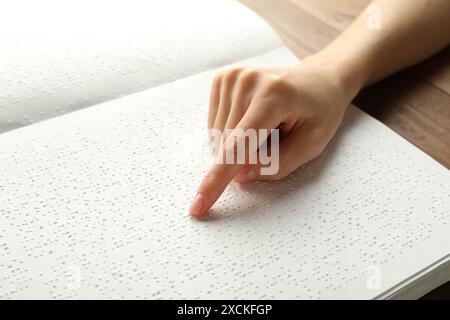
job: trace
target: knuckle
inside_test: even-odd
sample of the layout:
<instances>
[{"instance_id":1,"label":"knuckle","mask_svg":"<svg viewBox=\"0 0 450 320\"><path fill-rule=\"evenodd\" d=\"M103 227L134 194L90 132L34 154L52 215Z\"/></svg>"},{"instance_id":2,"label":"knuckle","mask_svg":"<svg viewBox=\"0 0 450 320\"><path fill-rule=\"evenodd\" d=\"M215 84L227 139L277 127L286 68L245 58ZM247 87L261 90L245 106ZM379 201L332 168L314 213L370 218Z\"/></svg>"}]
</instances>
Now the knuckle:
<instances>
[{"instance_id":1,"label":"knuckle","mask_svg":"<svg viewBox=\"0 0 450 320\"><path fill-rule=\"evenodd\" d=\"M247 68L243 70L242 71L240 74L240 78L245 82L249 82L254 80L258 77L259 73L256 69L248 68Z\"/></svg>"},{"instance_id":2,"label":"knuckle","mask_svg":"<svg viewBox=\"0 0 450 320\"><path fill-rule=\"evenodd\" d=\"M236 66L238 67L233 67L229 69L230 72L239 73L246 69L245 67L241 66Z\"/></svg>"},{"instance_id":3,"label":"knuckle","mask_svg":"<svg viewBox=\"0 0 450 320\"><path fill-rule=\"evenodd\" d=\"M223 78L225 72L223 71L219 71L221 72L218 72L215 76L213 80L213 83L217 84L221 82Z\"/></svg>"},{"instance_id":4,"label":"knuckle","mask_svg":"<svg viewBox=\"0 0 450 320\"><path fill-rule=\"evenodd\" d=\"M274 77L268 81L264 89L265 93L266 93L271 95L280 93L284 91L288 88L288 85L286 81L280 77Z\"/></svg>"},{"instance_id":5,"label":"knuckle","mask_svg":"<svg viewBox=\"0 0 450 320\"><path fill-rule=\"evenodd\" d=\"M291 112L292 101L285 98L281 86L277 80L274 85L273 81L269 84L264 85L260 92L257 93L257 98L260 103L258 104L258 108L267 112L268 116L285 115L290 114Z\"/></svg>"},{"instance_id":6,"label":"knuckle","mask_svg":"<svg viewBox=\"0 0 450 320\"><path fill-rule=\"evenodd\" d=\"M222 77L222 82L223 80L224 84L229 85L233 84L237 77L241 71L241 69L239 68L235 68L233 69L232 69L225 71Z\"/></svg>"},{"instance_id":7,"label":"knuckle","mask_svg":"<svg viewBox=\"0 0 450 320\"><path fill-rule=\"evenodd\" d=\"M242 101L245 105L249 105L254 91L255 86L255 82L258 76L258 71L254 69L248 69L248 68L241 71L238 78L236 85L236 89L233 93L233 101L236 105L238 101Z\"/></svg>"},{"instance_id":8,"label":"knuckle","mask_svg":"<svg viewBox=\"0 0 450 320\"><path fill-rule=\"evenodd\" d=\"M243 67L233 67L235 68L231 68L226 71L226 75L229 77L235 77L241 73L244 69Z\"/></svg>"},{"instance_id":9,"label":"knuckle","mask_svg":"<svg viewBox=\"0 0 450 320\"><path fill-rule=\"evenodd\" d=\"M292 101L291 96L293 98L291 85L285 80L281 78L272 78L267 81L262 85L258 95L260 99L268 104L276 106L278 110L278 108L287 108L292 105Z\"/></svg>"}]
</instances>

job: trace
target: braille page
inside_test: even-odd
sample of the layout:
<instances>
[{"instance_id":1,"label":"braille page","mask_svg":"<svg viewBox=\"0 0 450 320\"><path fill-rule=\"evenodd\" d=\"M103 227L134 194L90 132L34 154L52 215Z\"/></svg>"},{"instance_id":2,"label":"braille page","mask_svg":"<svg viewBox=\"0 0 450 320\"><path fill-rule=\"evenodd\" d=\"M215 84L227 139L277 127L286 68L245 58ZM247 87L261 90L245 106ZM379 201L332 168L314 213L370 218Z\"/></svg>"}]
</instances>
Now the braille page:
<instances>
[{"instance_id":1,"label":"braille page","mask_svg":"<svg viewBox=\"0 0 450 320\"><path fill-rule=\"evenodd\" d=\"M22 0L0 1L0 133L9 130L152 87L197 73L268 52L281 46L281 41L265 22L243 5L233 0L199 0L181 1L177 0L147 1L106 0L66 2L56 0L26 1Z\"/></svg>"},{"instance_id":2,"label":"braille page","mask_svg":"<svg viewBox=\"0 0 450 320\"><path fill-rule=\"evenodd\" d=\"M199 222L190 218L187 209L210 162L206 125L206 117L210 84L216 69L86 109L45 121L0 135L0 298L221 298L375 298L450 253L450 176L449 171L383 125L355 107L349 108L341 128L322 155L279 182L257 182L245 185L231 184L217 204L209 221ZM239 64L253 66L288 65L298 62L285 48Z\"/></svg>"}]
</instances>

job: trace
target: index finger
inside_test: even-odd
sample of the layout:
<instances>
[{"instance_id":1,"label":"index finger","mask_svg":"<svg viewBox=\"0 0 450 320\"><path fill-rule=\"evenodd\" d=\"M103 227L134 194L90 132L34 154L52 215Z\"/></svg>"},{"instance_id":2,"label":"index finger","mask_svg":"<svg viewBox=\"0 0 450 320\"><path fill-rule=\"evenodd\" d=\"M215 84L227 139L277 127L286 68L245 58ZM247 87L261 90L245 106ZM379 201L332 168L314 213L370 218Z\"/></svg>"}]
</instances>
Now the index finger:
<instances>
[{"instance_id":1,"label":"index finger","mask_svg":"<svg viewBox=\"0 0 450 320\"><path fill-rule=\"evenodd\" d=\"M243 164L214 163L210 169L204 177L189 210L192 216L199 218L207 217L209 210L221 195L229 184L237 174L243 166ZM268 130L277 128L280 123L279 115L271 107L259 107L255 110L255 106L251 105L235 129L246 131L249 129L264 129ZM232 134L226 139L233 139L232 143L227 145L235 146L235 141ZM223 154L226 154L226 150L227 142L221 146ZM246 152L253 152L253 150L248 150L248 144L245 144ZM265 141L259 141L260 145Z\"/></svg>"}]
</instances>

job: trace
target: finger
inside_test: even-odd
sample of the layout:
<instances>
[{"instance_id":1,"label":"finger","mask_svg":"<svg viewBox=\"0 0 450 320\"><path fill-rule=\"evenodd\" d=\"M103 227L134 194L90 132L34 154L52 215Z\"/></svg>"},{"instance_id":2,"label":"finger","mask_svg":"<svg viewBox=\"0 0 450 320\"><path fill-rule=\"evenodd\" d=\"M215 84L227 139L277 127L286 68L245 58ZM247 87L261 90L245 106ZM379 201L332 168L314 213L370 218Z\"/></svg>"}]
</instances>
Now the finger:
<instances>
[{"instance_id":1,"label":"finger","mask_svg":"<svg viewBox=\"0 0 450 320\"><path fill-rule=\"evenodd\" d=\"M234 180L239 183L244 183L255 180L268 180L272 181L282 179L294 171L299 167L317 157L323 150L324 144L321 138L322 136L318 129L313 129L306 125L302 125L299 129L291 133L279 144L278 151L276 150L277 145L272 143L267 152L270 158L270 164L262 164L258 156L258 163L253 165L249 165L242 169L236 176ZM271 167L271 170L266 170Z\"/></svg>"},{"instance_id":2,"label":"finger","mask_svg":"<svg viewBox=\"0 0 450 320\"><path fill-rule=\"evenodd\" d=\"M214 163L203 179L194 200L191 205L190 210L191 215L197 218L202 218L208 215L208 211L217 200L234 177L239 171L244 164L228 164L224 161L221 163ZM262 106L258 106L253 102L239 123L235 128L245 131L248 129L264 129L269 130L278 127L281 121L279 117L280 113L276 113L273 108ZM222 154L225 156L228 151L226 147L232 146L234 151L235 143L229 143L228 139L235 140L233 135L228 138L226 143L221 146ZM246 143L246 152L249 154L256 151L259 146L257 144L255 150L249 150ZM257 142L262 145L262 140Z\"/></svg>"},{"instance_id":3,"label":"finger","mask_svg":"<svg viewBox=\"0 0 450 320\"><path fill-rule=\"evenodd\" d=\"M227 119L223 129L222 143L226 140L226 136L227 131L230 131L236 127L246 112L248 108L253 95L252 89L254 85L257 74L256 74L255 70L250 69L246 69L240 73L233 91L231 104L231 108Z\"/></svg>"},{"instance_id":4,"label":"finger","mask_svg":"<svg viewBox=\"0 0 450 320\"><path fill-rule=\"evenodd\" d=\"M211 129L214 123L219 105L220 99L220 88L222 80L222 74L220 73L218 74L217 74L213 81L210 94L209 108L208 115L208 129Z\"/></svg>"},{"instance_id":5,"label":"finger","mask_svg":"<svg viewBox=\"0 0 450 320\"><path fill-rule=\"evenodd\" d=\"M228 118L231 107L231 102L233 90L239 73L241 69L234 69L224 73L222 77L220 89L218 110L217 111L212 128L219 130L223 132L224 127Z\"/></svg>"}]
</instances>

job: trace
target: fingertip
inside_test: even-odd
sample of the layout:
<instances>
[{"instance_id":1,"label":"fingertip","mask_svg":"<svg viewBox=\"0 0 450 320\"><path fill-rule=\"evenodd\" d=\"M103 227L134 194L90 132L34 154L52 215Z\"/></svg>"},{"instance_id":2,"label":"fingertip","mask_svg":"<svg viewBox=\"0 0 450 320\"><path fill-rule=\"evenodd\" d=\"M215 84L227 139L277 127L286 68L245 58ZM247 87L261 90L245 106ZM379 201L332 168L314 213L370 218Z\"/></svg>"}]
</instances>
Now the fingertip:
<instances>
[{"instance_id":1,"label":"fingertip","mask_svg":"<svg viewBox=\"0 0 450 320\"><path fill-rule=\"evenodd\" d=\"M207 214L199 215L200 216L192 215L191 213L191 218L198 221L203 221L208 220L209 216L209 212L205 213Z\"/></svg>"},{"instance_id":2,"label":"fingertip","mask_svg":"<svg viewBox=\"0 0 450 320\"><path fill-rule=\"evenodd\" d=\"M197 193L193 200L189 209L190 214L194 217L198 219L199 219L206 216L209 208L206 205L206 199L204 195L200 193Z\"/></svg>"},{"instance_id":3,"label":"fingertip","mask_svg":"<svg viewBox=\"0 0 450 320\"><path fill-rule=\"evenodd\" d=\"M192 202L189 209L191 215L195 216L200 215L203 211L205 204L205 200L203 195L199 193L197 193Z\"/></svg>"}]
</instances>

